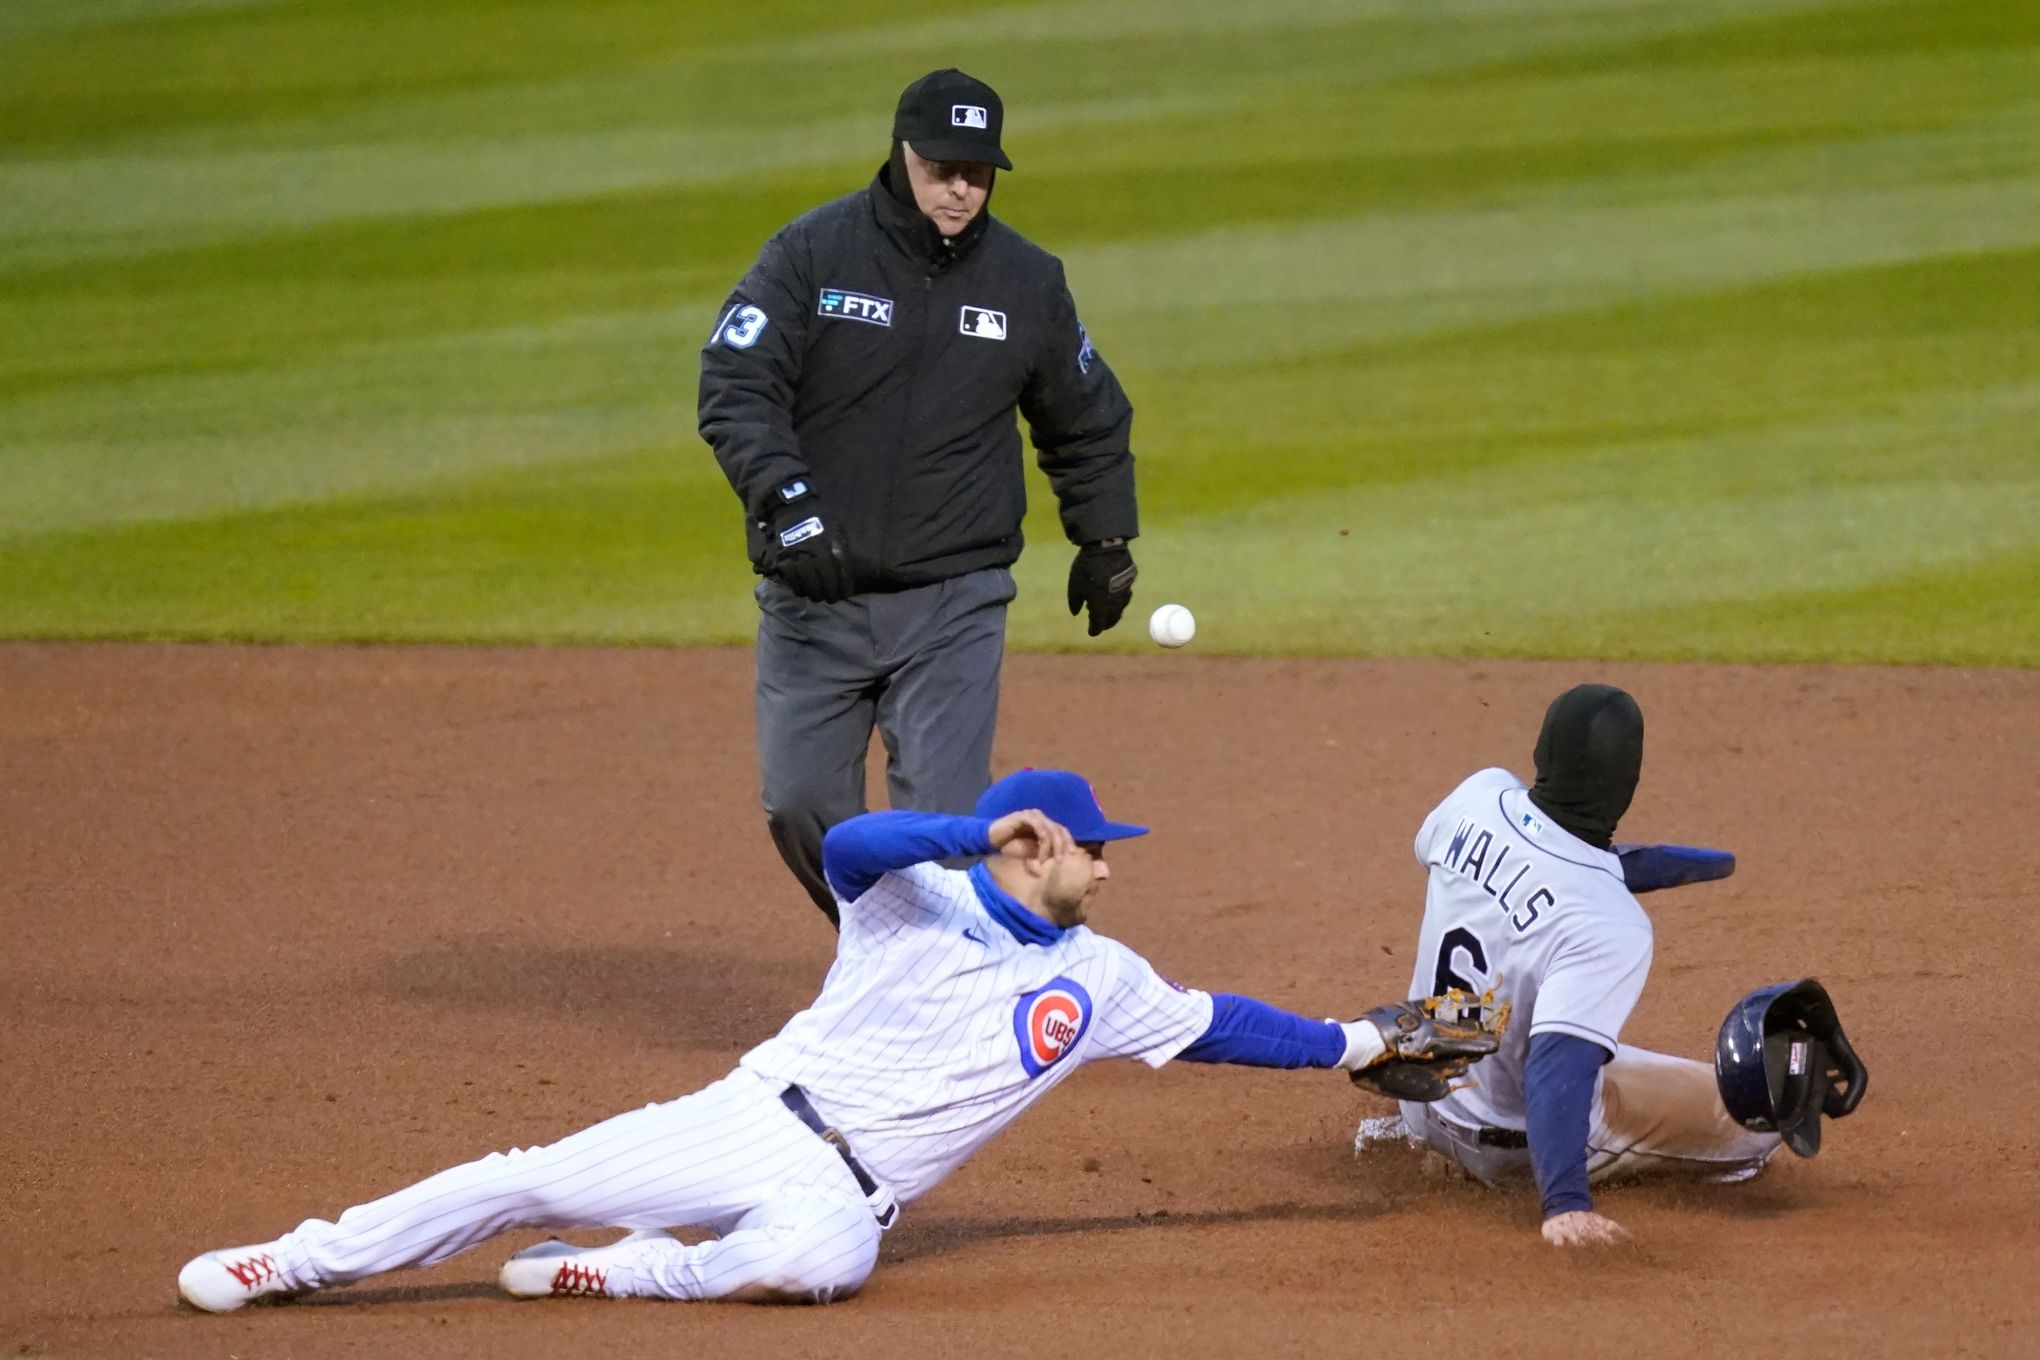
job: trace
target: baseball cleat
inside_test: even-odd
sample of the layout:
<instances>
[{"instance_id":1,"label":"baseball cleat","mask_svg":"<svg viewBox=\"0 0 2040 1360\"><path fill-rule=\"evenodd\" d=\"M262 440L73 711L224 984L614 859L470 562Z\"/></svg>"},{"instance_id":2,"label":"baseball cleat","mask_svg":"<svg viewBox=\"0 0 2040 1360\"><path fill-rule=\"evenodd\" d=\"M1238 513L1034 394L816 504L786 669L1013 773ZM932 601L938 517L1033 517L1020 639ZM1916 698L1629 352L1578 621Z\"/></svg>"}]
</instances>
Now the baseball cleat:
<instances>
[{"instance_id":1,"label":"baseball cleat","mask_svg":"<svg viewBox=\"0 0 2040 1360\"><path fill-rule=\"evenodd\" d=\"M679 1245L670 1234L659 1230L638 1230L607 1246L580 1248L554 1238L518 1253L505 1262L499 1275L500 1288L517 1297L630 1297L640 1292L641 1266L654 1243Z\"/></svg>"},{"instance_id":2,"label":"baseball cleat","mask_svg":"<svg viewBox=\"0 0 2040 1360\"><path fill-rule=\"evenodd\" d=\"M205 1253L188 1262L179 1273L178 1286L182 1299L196 1309L214 1313L227 1313L264 1297L289 1297L306 1291L290 1282L282 1273L275 1254L275 1243L264 1243L229 1250Z\"/></svg>"}]
</instances>

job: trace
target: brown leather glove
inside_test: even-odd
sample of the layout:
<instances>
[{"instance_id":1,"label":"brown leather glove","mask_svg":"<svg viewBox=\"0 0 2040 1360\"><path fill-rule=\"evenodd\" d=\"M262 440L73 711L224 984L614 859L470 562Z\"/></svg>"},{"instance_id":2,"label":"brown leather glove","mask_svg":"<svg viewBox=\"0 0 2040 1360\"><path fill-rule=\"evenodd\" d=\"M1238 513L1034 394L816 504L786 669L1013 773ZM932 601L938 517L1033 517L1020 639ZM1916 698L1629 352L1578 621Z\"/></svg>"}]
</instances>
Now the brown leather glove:
<instances>
[{"instance_id":1,"label":"brown leather glove","mask_svg":"<svg viewBox=\"0 0 2040 1360\"><path fill-rule=\"evenodd\" d=\"M1385 1040L1387 1052L1372 1064L1349 1073L1354 1083L1396 1099L1425 1102L1444 1098L1473 1063L1496 1051L1509 1016L1506 1006L1494 1011L1461 993L1392 1003L1368 1010L1360 1019L1373 1024Z\"/></svg>"}]
</instances>

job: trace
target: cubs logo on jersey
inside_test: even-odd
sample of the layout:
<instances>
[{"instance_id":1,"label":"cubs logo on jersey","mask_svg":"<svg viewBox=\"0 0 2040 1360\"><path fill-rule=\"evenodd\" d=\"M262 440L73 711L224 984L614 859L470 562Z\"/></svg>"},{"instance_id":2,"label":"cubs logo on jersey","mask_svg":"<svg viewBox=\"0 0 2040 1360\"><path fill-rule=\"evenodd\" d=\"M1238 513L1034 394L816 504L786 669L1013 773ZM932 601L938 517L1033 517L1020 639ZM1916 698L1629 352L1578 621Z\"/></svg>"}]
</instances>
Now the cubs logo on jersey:
<instances>
[{"instance_id":1,"label":"cubs logo on jersey","mask_svg":"<svg viewBox=\"0 0 2040 1360\"><path fill-rule=\"evenodd\" d=\"M1073 1050L1088 1029L1094 1009L1090 995L1081 984L1060 975L1042 987L1018 998L1013 1013L1013 1024L1023 1068L1030 1078L1039 1076Z\"/></svg>"}]
</instances>

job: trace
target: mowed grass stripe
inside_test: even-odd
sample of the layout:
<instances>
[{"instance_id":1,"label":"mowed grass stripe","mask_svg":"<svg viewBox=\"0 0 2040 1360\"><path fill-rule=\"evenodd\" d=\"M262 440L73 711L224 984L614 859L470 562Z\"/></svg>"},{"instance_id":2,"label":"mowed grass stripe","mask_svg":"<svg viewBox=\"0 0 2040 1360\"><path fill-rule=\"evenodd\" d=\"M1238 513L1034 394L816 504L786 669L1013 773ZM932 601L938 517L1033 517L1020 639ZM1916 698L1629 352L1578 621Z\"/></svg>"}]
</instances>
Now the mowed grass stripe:
<instances>
[{"instance_id":1,"label":"mowed grass stripe","mask_svg":"<svg viewBox=\"0 0 2040 1360\"><path fill-rule=\"evenodd\" d=\"M1270 501L1224 515L1168 521L1143 544L1143 605L1174 597L1198 602L1201 648L1224 652L1371 651L1736 659L1754 637L1766 658L2040 663L2018 572L2035 554L2031 525L2040 514L2040 472L2024 454L2040 408L2039 385L1981 394L1952 411L1926 406L1884 421L1612 449L1597 456L1467 470ZM718 485L677 488L671 450L655 449L586 466L507 470L449 492L391 500L356 500L0 545L0 575L64 599L61 615L20 614L9 631L28 635L285 638L743 642L754 624L735 508ZM1058 588L1065 555L1045 503L1029 522L1037 547L1022 563L1012 634L1021 647L1126 650L1145 645L1131 634L1090 641L1071 631ZM1851 642L1836 626L1791 633L1770 620L1844 597L1860 636ZM1905 457L1929 430L1961 436L1945 467L1927 472ZM1935 580L1968 582L1963 609L1915 608ZM1634 619L1661 609L1667 623L1639 630ZM1847 475L1808 475L1823 457Z\"/></svg>"},{"instance_id":2,"label":"mowed grass stripe","mask_svg":"<svg viewBox=\"0 0 2040 1360\"><path fill-rule=\"evenodd\" d=\"M754 617L739 509L705 451L701 456L714 487L682 488L673 452L655 447L589 461L477 473L455 485L398 497L343 496L316 503L0 543L0 612L9 635L189 639L548 641L737 641L747 638Z\"/></svg>"},{"instance_id":3,"label":"mowed grass stripe","mask_svg":"<svg viewBox=\"0 0 2040 1360\"><path fill-rule=\"evenodd\" d=\"M680 51L638 78L654 84L597 127L542 116L548 102L584 107L602 88L580 76L558 86L491 93L503 105L441 108L408 98L414 85L449 87L457 100L473 85L514 79L526 66L607 59L628 68L643 61L597 23L548 5L518 10L518 23L491 29L492 42L465 50L448 31L486 23L486 7L367 7L372 20L341 23L335 6L220 18L205 25L182 76L207 90L231 72L224 89L251 100L245 122L288 115L261 97L262 90L318 90L317 78L291 79L297 61L325 71L343 54L359 79L312 103L299 138L280 144L238 137L217 149L149 138L111 153L0 162L0 267L39 267L137 249L363 217L442 213L722 178L795 165L835 164L877 140L865 89L896 82L900 51L857 57L855 45L810 39L774 57L768 104L754 76L765 56L693 51L689 29L634 15L654 50ZM1136 30L1115 39L1084 38L1082 26L1047 25L977 67L994 82L1023 68L1034 78L1028 125L1039 131L1092 128L1145 114L1226 110L1278 137L1294 126L1251 111L1274 91L1317 85L1340 89L1688 28L1748 11L1751 0L1686 6L1639 4L1512 15L1485 6L1430 19L1354 17L1335 6L1310 6L1309 43L1300 47L1276 14L1267 30L1231 22L1217 33L1177 33L1158 6ZM28 134L60 117L67 80L94 88L107 68L154 73L120 103L181 74L175 55L110 52L66 75L19 56L21 101L1 122ZM336 98L359 102L387 94L393 120L350 134ZM215 126L230 110L202 107L189 111L200 127ZM931 36L926 61L938 63L955 43ZM257 62L255 48L285 53L284 61ZM147 32L130 27L119 35L140 45Z\"/></svg>"},{"instance_id":4,"label":"mowed grass stripe","mask_svg":"<svg viewBox=\"0 0 2040 1360\"><path fill-rule=\"evenodd\" d=\"M709 306L759 238L814 202L816 174L805 170L751 178L737 207L722 186L621 194L431 217L365 221L60 268L17 278L0 306L1 390L70 377L285 361L305 346L614 308L619 296L661 295ZM1322 153L1227 168L1229 194L1211 203L1209 164L1099 183L1094 168L1037 172L1006 191L1016 222L1058 242L1101 321L1116 308L1090 294L1124 276L1141 280L1143 294L1185 306L1203 296L1197 281L1251 270L1255 252L1298 255L1306 288L1322 279L1363 287L1453 224L1429 215L1482 199L1476 218L1515 234L1509 219L1488 217L1501 206L1578 200L1585 186L1647 202L1623 206L1634 219L1668 191L1645 181L1672 166L1715 167L1752 146L1747 133L1680 133L1650 142L1626 121L1606 139L1505 144L1400 155ZM1828 186L1824 194L1749 204L1743 212L1789 218L1801 202L1829 218L1856 209L1881 215L1884 205L1831 199L1851 182L1843 159L1927 175L1978 172L1967 128L1896 143L1838 143L1803 132L1768 138L1767 178ZM1287 231L1327 219L1341 237L1356 229L1336 219L1359 210L1380 215L1340 258L1310 235L1286 253ZM1214 236L1195 259L1197 239L1172 243L1170 227L1184 222L1261 224L1271 244ZM2019 152L2029 176L2040 167L2040 105L2026 105L2027 123L1990 142ZM1082 253L1083 242L1139 234L1156 243L1103 249L1094 265ZM1288 335L1307 346L1348 338L1336 316L1331 329L1290 328ZM1536 278L1544 242L1530 237L1510 265ZM1448 268L1469 250L1491 257L1491 242L1453 243ZM1430 320L1404 301L1392 315L1420 328ZM1128 270L1121 257L1159 250L1152 266ZM868 166L844 164L835 183L854 185ZM1960 202L1940 206L1958 227L1970 216ZM1778 139L1802 153L1776 164ZM1400 269L1432 295L1438 281ZM1380 324L1382 312L1342 312ZM436 286L443 299L420 294L419 282Z\"/></svg>"},{"instance_id":5,"label":"mowed grass stripe","mask_svg":"<svg viewBox=\"0 0 2040 1360\"><path fill-rule=\"evenodd\" d=\"M17 280L0 332L28 340L18 355L0 352L0 390L77 371L119 374L171 365L205 368L290 356L294 339L485 324L523 308L606 310L613 306L614 276L641 296L646 285L706 304L762 234L813 201L814 174L804 171L750 180L737 207L722 186L483 210L468 214L358 223L165 253L128 264L99 262ZM1661 191L1626 174L1685 162L1716 179L1747 133L1703 134L1701 121L1652 142L1640 100L1613 110L1606 135L1584 139L1560 117L1527 118L1465 98L1384 118L1350 109L1382 131L1361 146L1408 140L1408 129L1448 128L1447 147L1475 128L1490 143L1453 154L1319 156L1230 171L1231 193L1211 204L1209 165L1098 184L1095 169L1038 172L1021 183L1015 219L1062 243L1156 231L1156 223L1293 220L1473 198L1523 201L1523 189L1565 188L1570 201L1587 189L1647 202ZM1870 166L1936 175L1978 173L1967 128L1902 144L1784 133L1789 160L1765 137L1756 174L1836 192ZM1232 244L1222 237L1211 245L1219 260L1164 258L1137 275L1162 298L1197 297L1183 279L1218 275ZM1334 258L1317 274L1363 282L1408 253L1405 243L1386 237L1357 241L1358 262ZM1658 98L1652 108L1697 107L1696 119L1746 124L1737 108L1772 102L1728 99L1726 90L1704 90L1688 98ZM1990 144L2020 153L2029 172L2040 160L2040 107L2030 103ZM1266 144L1265 136L1217 144L1201 124L1169 143L1224 159ZM300 296L307 280L359 280L361 302ZM446 287L444 303L422 307L407 289L380 285L424 278ZM505 274L559 272L547 289L502 282ZM1108 280L1126 273L1108 253L1097 271ZM1647 83L1662 94L1679 86L1676 76L1658 75ZM1308 344L1340 332L1291 327ZM1305 237L1297 256L1315 261L1318 242ZM107 294L117 292L130 303L110 317ZM1434 220L1418 215L1411 230L1421 241ZM1943 79L1946 89L1969 92L1976 81ZM861 166L845 165L842 184L861 178ZM1828 120L1847 102L1821 99ZM227 295L208 308L212 282ZM1767 211L1786 216L1794 205L1778 202ZM265 309L262 288L279 285ZM1142 156L1156 148L1134 137Z\"/></svg>"},{"instance_id":6,"label":"mowed grass stripe","mask_svg":"<svg viewBox=\"0 0 2040 1360\"><path fill-rule=\"evenodd\" d=\"M1001 182L1000 212L1066 256L1091 329L1136 396L1146 518L1141 605L1182 597L1201 611L1200 648L2031 661L2013 620L2037 535L2032 468L2040 142L2029 32L1928 3L1558 3L1009 6L986 14L833 5L826 32L799 24L800 5L725 12L694 41L648 4L599 6L574 40L534 50L564 6L520 6L531 26L506 35L493 7L458 2L423 17L337 0L258 16L202 15L28 45L74 103L0 147L0 184L60 185L53 215L0 208L0 629L45 635L742 640L752 621L735 501L691 431L695 352L721 292L787 216L861 182L883 149L884 107L907 76L954 60L1008 89L1019 174ZM118 54L182 33L187 58L352 26L363 35L238 89L230 70L120 86ZM1137 631L1089 643L1060 608L1066 553L1038 480L1015 645L1135 648ZM427 29L468 32L474 52L368 59ZM151 164L155 202L115 203L118 170ZM778 54L796 79L769 100L740 77ZM1530 564L1617 588L1557 589ZM1786 628L1826 603L1836 626ZM170 95L144 118L122 102Z\"/></svg>"},{"instance_id":7,"label":"mowed grass stripe","mask_svg":"<svg viewBox=\"0 0 2040 1360\"><path fill-rule=\"evenodd\" d=\"M691 360L711 319L665 310L603 317L574 316L551 323L354 347L312 363L210 373L139 376L97 384L102 403L77 399L91 388L43 389L0 408L9 436L0 447L0 470L11 492L0 506L0 538L360 494L459 480L494 467L593 458L649 443L680 444L690 458L712 471L714 461L693 436L696 387ZM153 457L138 461L134 450L144 439Z\"/></svg>"},{"instance_id":8,"label":"mowed grass stripe","mask_svg":"<svg viewBox=\"0 0 2040 1360\"><path fill-rule=\"evenodd\" d=\"M88 4L73 0L12 0L0 13L0 44L18 44L28 39L72 34L80 31L146 23L167 18L289 5L298 0L95 0Z\"/></svg>"},{"instance_id":9,"label":"mowed grass stripe","mask_svg":"<svg viewBox=\"0 0 2040 1360\"><path fill-rule=\"evenodd\" d=\"M1072 272L1101 282L1085 293L1102 345L1155 395L1165 440L1324 438L1329 448L1347 448L1412 393L1493 410L1483 423L1420 406L1433 429L1550 435L1555 394L1603 416L1611 394L1636 388L1635 379L1608 388L1608 365L1539 363L1521 394L1486 403L1513 350L1532 357L1567 345L1549 315L1524 324L1523 309L1572 312L1651 282L1651 301L1599 308L1571 334L1631 337L1658 351L1672 333L1728 348L1695 370L1711 406L1742 422L1756 392L1808 366L1747 339L1754 322L1805 315L1823 305L1799 284L1714 297L1691 309L1664 295L1673 277L1731 270L1739 277L1786 265L2032 238L2040 203L2040 180L2008 186L1937 186L1913 192L1696 205L1685 217L1628 210L1510 212L1320 225L1305 260L1353 267L1307 311L1314 274L1280 246L1295 236L1262 230L1251 249L1244 234L1071 257ZM271 361L255 371L122 378L96 403L76 384L19 396L4 409L8 439L0 460L15 490L0 513L0 532L33 532L156 514L187 514L436 480L474 465L546 461L566 451L557 438L519 438L518 411L535 412L524 432L564 431L584 456L651 438L662 421L680 438L690 425L691 351L712 305L705 296L677 309L370 345L299 368ZM1852 342L1865 326L1918 327L1906 300L1993 312L2011 340L1983 350L1971 374L2032 364L2031 325L2017 282L2040 277L2040 257L1998 251L1913 279L1887 266L1855 271L1822 291L1828 302L1854 301L1841 325ZM1905 341L1891 339L1892 355L1862 355L1880 385L1844 395L1859 400L1937 380L1962 380L1938 340L1902 365ZM1186 347L1169 336L1179 305L1140 286L1177 276L1208 310L1203 347ZM1691 406L1692 378L1659 366L1667 403L1644 418L1658 428ZM137 477L119 475L135 429L146 427L165 456ZM1431 350L1457 351L1441 375L1411 370L1427 318ZM1224 367L1225 385L1168 381L1171 366ZM1471 344L1498 306L1513 325L1506 335ZM1352 460L1349 476L1395 475L1377 459ZM1236 265L1223 277L1202 263L1225 244ZM1165 300L1169 316L1144 328L1139 314ZM1358 330L1361 342L1322 356L1315 351ZM1346 374L1345 391L1311 399L1314 385L1334 386ZM1727 369L1751 388L1704 380ZM1484 381L1468 370L1468 354L1492 369ZM427 413L416 410L420 392L437 387ZM1758 228L1776 220L1791 226L1764 237ZM1243 315L1227 302L1259 298Z\"/></svg>"},{"instance_id":10,"label":"mowed grass stripe","mask_svg":"<svg viewBox=\"0 0 2040 1360\"><path fill-rule=\"evenodd\" d=\"M1411 297L1436 298L1449 285L1470 296L1522 278L1560 298L1606 274L1642 291L1683 272L1704 283L1806 263L1835 268L1901 248L1918 254L2024 243L2040 175L1940 183L1933 175L1958 160L1960 137L1915 139L1903 150L1924 183L1853 190L1822 175L1823 190L1665 204L1617 169L1596 174L1595 185L1625 184L1646 203L1582 205L1520 190L1504 205L1457 212L1382 208L1350 221L1287 213L1278 194L1247 195L1200 216L1206 222L1237 216L1258 226L1182 237L1154 229L1148 242L1061 249L1094 315L1326 295L1396 299L1395 313L1353 312L1379 326L1422 327L1428 318L1406 310ZM568 306L576 284L596 288L609 275L655 276L664 288L699 303L718 297L734 265L693 248L727 249L729 202L721 191L614 197L278 235L265 241L180 250L140 261L77 267L18 280L3 306L23 324L7 329L17 343L0 350L10 368L55 371L63 358L117 372L133 360L90 332L105 322L110 292L145 302L169 293L201 304L209 287L229 291L236 316L265 322L258 289L275 286L274 319L314 334L391 325L386 297L417 279L453 289L477 277L493 285L505 275L552 274ZM1467 192L1469 183L1575 188L1578 164L1531 170L1450 156L1409 165L1394 181L1398 199ZM164 337L159 347L201 367L215 360L197 342L249 350L247 323L231 327L200 311L181 329L173 311L114 339ZM811 176L772 176L751 186L744 215L776 224L813 201ZM1323 166L1304 162L1264 168L1245 180L1247 189L1288 179L1300 196L1324 173L1376 183L1371 160ZM302 306L284 287L331 281L386 292L367 307ZM1150 196L1100 194L1122 212L1161 207L1161 223L1189 220L1169 212L1169 194L1190 195L1194 179L1162 177ZM2006 141L2040 164L2040 104L2029 106L2034 137ZM452 302L418 321L442 330L467 318ZM1015 216L1023 224L1064 215L1021 198ZM1088 210L1059 225L1080 241L1100 215ZM1078 198L1077 186L1048 179L1047 203ZM1787 180L1815 168L1794 162L1774 172ZM484 308L488 292L454 302ZM1692 148L1702 160L1723 142ZM593 311L608 300L599 294L583 301ZM1292 332L1309 344L1322 332Z\"/></svg>"},{"instance_id":11,"label":"mowed grass stripe","mask_svg":"<svg viewBox=\"0 0 2040 1360\"><path fill-rule=\"evenodd\" d=\"M736 10L681 14L661 0L524 0L513 8L467 0L421 8L402 0L312 4L299 0L16 0L0 33L16 83L0 100L21 100L19 115L0 123L0 146L33 147L101 140L159 152L196 146L210 138L257 138L267 145L415 139L419 127L537 131L667 123L738 129L867 112L860 86L871 73L969 51L974 69L1027 68L1041 108L1069 99L1158 92L1178 100L1186 89L1258 66L1304 86L1335 72L1346 86L1685 34L1755 13L1832 11L1845 0L1699 0L1677 7L1646 0L1582 4L1505 0L1413 6L1398 0L1266 0L1247 9L1229 0L1127 0L1003 6L962 15L936 0L872 7L818 0L767 0ZM1193 80L1180 79L1161 44L1180 44ZM37 30L98 30L45 43L23 42ZM104 80L112 69L127 74L118 87ZM780 77L760 89L761 68Z\"/></svg>"},{"instance_id":12,"label":"mowed grass stripe","mask_svg":"<svg viewBox=\"0 0 2040 1360\"><path fill-rule=\"evenodd\" d=\"M1812 657L1856 663L1903 664L1926 660L1955 665L2040 665L2040 638L2035 629L2035 585L2040 582L2040 546L1985 556L1979 563L1902 572L1861 586L1797 591L1774 590L1753 601L1719 600L1685 607L1632 609L1602 616L1578 639L1583 649L1640 657L1696 655L1694 640L1736 635L1738 660L1790 661Z\"/></svg>"},{"instance_id":13,"label":"mowed grass stripe","mask_svg":"<svg viewBox=\"0 0 2040 1360\"><path fill-rule=\"evenodd\" d=\"M1750 6L1740 18L1601 48L1562 63L1544 62L1550 73L1574 77L1605 67L1717 66L1747 68L1755 58L1802 54L1852 62L1863 57L1899 53L1971 58L2040 45L2040 11L2029 5L1988 0L1878 0L1829 8L1802 6Z\"/></svg>"},{"instance_id":14,"label":"mowed grass stripe","mask_svg":"<svg viewBox=\"0 0 2040 1360\"><path fill-rule=\"evenodd\" d=\"M1963 421L1997 389L2040 377L2040 329L2034 326L2029 281L2040 278L2040 247L1787 277L1770 283L1371 344L1298 362L1266 362L1213 383L1209 372L1149 374L1142 384L1161 398L1141 420L1142 445L1168 459L1145 502L1165 515L1320 490L1383 485L1466 468L1591 457L1611 445L1715 434L1756 439L1827 419L1856 422L1927 406L1929 416L1909 422L1913 440L1930 440L1937 423ZM1767 472L1791 486L1851 479L1864 467L1861 450L1826 458L1816 441L1795 440L1792 458ZM1901 441L1890 444L1876 470L1951 467L1948 453ZM1264 451L1257 475L1242 475L1236 450L1250 443ZM1739 469L1716 451L1713 466L1723 485L1734 485ZM2030 451L2010 442L2014 462L2030 460Z\"/></svg>"},{"instance_id":15,"label":"mowed grass stripe","mask_svg":"<svg viewBox=\"0 0 2040 1360\"><path fill-rule=\"evenodd\" d=\"M1245 652L1268 650L1738 657L1745 639L1762 633L1768 658L1839 656L1833 630L1810 633L1798 644L1767 625L1773 598L1800 614L1808 597L1861 593L1865 608L1919 599L1881 586L1931 574L1970 574L2013 587L2017 563L2031 559L2040 512L2040 466L2031 456L2031 431L2040 420L2040 383L1953 400L1925 401L1895 416L1610 447L1586 458L1574 450L1500 464L1262 500L1229 513L1179 521L1145 548L1142 581L1147 598L1197 600L1200 647ZM1847 658L1920 661L1996 656L2001 663L2040 664L2031 579L1998 610L1896 614ZM1652 632L1645 643L1627 644L1599 621L1661 609L1713 625ZM1028 616L1027 645L1068 646L1052 616ZM2025 630L1963 631L1984 617L2026 619ZM1038 592L1053 588L1052 572L1025 578ZM1936 446L1936 463L1919 458L1922 443Z\"/></svg>"},{"instance_id":16,"label":"mowed grass stripe","mask_svg":"<svg viewBox=\"0 0 2040 1360\"><path fill-rule=\"evenodd\" d=\"M304 145L318 145L322 123L346 134L350 115L414 99L412 131L433 126L431 98L448 100L441 113L458 116L472 90L540 93L549 85L681 60L774 33L851 31L872 21L860 6L828 0L757 0L746 6L675 5L666 0L447 0L424 6L408 0L272 0L268 3L208 3L203 0L11 0L7 12L28 6L22 18L0 19L0 56L13 78L0 94L0 147L61 150L95 141L135 145L216 129L296 131ZM941 12L940 0L892 0L886 11L899 17ZM690 97L684 81L665 91L660 107ZM731 88L720 82L697 95L702 108ZM799 97L799 90L780 84L774 95Z\"/></svg>"},{"instance_id":17,"label":"mowed grass stripe","mask_svg":"<svg viewBox=\"0 0 2040 1360\"><path fill-rule=\"evenodd\" d=\"M1379 334L1412 335L1404 307L1427 308L1446 296L1450 324L1479 323L1478 302L1491 288L1528 290L1556 314L1578 305L1736 285L1795 273L2024 246L2040 239L2040 176L1981 184L1935 183L1863 191L1795 192L1636 206L1535 205L1453 213L1381 214L1351 221L1219 230L1195 237L1070 251L1067 262L1090 277L1085 305L1095 311L1132 315L1216 306L1329 301L1379 304L1371 319Z\"/></svg>"}]
</instances>

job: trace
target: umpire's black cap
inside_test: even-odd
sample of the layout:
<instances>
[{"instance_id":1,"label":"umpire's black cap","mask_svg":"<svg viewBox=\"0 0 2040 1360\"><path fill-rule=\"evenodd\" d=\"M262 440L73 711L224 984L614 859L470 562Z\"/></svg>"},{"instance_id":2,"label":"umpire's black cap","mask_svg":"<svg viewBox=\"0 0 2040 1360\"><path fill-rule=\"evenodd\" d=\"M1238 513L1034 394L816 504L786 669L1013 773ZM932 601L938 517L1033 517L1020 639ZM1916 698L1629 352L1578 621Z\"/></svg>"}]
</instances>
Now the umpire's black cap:
<instances>
[{"instance_id":1,"label":"umpire's black cap","mask_svg":"<svg viewBox=\"0 0 2040 1360\"><path fill-rule=\"evenodd\" d=\"M893 138L909 144L917 154L931 161L963 161L987 163L1008 171L1014 167L999 146L1004 110L998 94L988 85L953 67L929 73L906 87L900 96L893 127Z\"/></svg>"}]
</instances>

